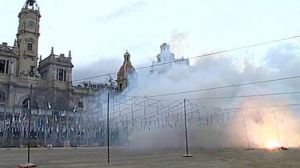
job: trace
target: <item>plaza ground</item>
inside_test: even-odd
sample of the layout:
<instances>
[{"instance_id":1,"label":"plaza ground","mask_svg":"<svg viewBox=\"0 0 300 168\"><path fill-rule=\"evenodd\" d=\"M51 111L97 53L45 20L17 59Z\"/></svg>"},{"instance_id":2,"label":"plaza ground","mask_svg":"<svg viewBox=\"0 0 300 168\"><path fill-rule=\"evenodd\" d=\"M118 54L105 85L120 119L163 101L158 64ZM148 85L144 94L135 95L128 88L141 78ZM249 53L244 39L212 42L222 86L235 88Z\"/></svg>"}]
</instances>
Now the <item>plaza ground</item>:
<instances>
[{"instance_id":1,"label":"plaza ground","mask_svg":"<svg viewBox=\"0 0 300 168\"><path fill-rule=\"evenodd\" d=\"M107 165L107 152L106 148L56 148L50 149L40 148L36 148L31 150L32 156L32 162L36 163L41 168L82 168L86 167L91 168L107 167L114 168L181 168L189 167L196 168L202 167L221 168L240 168L261 167L265 168L300 167L300 149L290 149L286 151L249 150L242 149L204 149L198 148L189 150L195 156L191 158L181 157L184 152L184 149L155 149L145 151L137 150L131 150L116 148L111 149L111 163ZM17 164L25 162L27 159L27 149L0 149L0 168L16 168Z\"/></svg>"}]
</instances>

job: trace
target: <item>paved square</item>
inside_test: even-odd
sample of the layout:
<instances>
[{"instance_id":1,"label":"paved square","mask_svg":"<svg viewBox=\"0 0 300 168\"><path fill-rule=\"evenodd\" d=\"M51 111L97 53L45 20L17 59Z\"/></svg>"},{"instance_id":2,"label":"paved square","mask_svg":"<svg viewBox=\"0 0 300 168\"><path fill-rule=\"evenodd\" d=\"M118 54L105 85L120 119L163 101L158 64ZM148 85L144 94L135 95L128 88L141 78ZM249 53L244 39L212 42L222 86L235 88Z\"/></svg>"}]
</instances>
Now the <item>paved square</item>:
<instances>
[{"instance_id":1,"label":"paved square","mask_svg":"<svg viewBox=\"0 0 300 168\"><path fill-rule=\"evenodd\" d=\"M260 167L267 168L300 167L300 149L291 149L287 151L277 151L255 150L249 151L242 149L191 149L191 153L196 157L188 158L181 157L185 150L172 149L145 151L139 151L135 150L129 151L125 149L111 149L111 163L107 165L107 152L105 148L82 148L78 149L72 148L66 149L62 148L46 149L40 149L32 149L32 162L37 164L41 168L81 168L85 167L92 168L106 167L115 168L166 168L179 168L190 167L197 168L201 167L222 168L235 168ZM16 168L18 164L27 160L27 149L0 149L0 168Z\"/></svg>"}]
</instances>

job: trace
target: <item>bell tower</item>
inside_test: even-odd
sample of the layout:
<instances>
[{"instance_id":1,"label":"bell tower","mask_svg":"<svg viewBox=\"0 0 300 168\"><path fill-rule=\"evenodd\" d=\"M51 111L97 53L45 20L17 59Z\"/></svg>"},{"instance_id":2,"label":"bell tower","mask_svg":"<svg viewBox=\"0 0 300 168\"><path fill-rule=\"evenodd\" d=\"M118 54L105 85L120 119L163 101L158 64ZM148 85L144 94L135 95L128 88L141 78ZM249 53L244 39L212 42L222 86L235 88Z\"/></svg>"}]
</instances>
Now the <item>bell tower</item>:
<instances>
[{"instance_id":1,"label":"bell tower","mask_svg":"<svg viewBox=\"0 0 300 168\"><path fill-rule=\"evenodd\" d=\"M136 78L136 76L135 69L131 63L130 59L130 55L127 50L126 53L124 55L124 61L122 66L121 66L117 75L118 90L121 91L125 90L128 87L130 80L135 80Z\"/></svg>"},{"instance_id":2,"label":"bell tower","mask_svg":"<svg viewBox=\"0 0 300 168\"><path fill-rule=\"evenodd\" d=\"M17 31L16 40L17 44L16 48L16 52L19 58L18 61L17 72L18 76L25 76L34 77L37 73L38 48L38 42L40 33L39 32L39 24L41 16L39 10L36 0L26 0L26 1L18 16L19 20L18 33Z\"/></svg>"}]
</instances>

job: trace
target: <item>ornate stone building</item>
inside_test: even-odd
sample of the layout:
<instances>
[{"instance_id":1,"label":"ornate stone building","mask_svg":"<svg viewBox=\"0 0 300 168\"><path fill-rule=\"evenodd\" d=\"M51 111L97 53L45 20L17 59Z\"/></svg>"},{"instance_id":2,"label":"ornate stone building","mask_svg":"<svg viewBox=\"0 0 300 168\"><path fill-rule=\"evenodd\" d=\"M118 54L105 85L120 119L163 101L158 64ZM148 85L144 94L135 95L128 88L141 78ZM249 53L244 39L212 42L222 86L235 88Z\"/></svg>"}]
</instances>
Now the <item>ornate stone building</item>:
<instances>
[{"instance_id":1,"label":"ornate stone building","mask_svg":"<svg viewBox=\"0 0 300 168\"><path fill-rule=\"evenodd\" d=\"M173 54L170 50L170 45L166 43L163 43L160 47L160 53L156 56L157 60L155 61L153 61L152 66L150 70L151 73L164 73L168 71L172 66L189 66L189 59L185 59L185 58L176 59L174 53Z\"/></svg>"},{"instance_id":2,"label":"ornate stone building","mask_svg":"<svg viewBox=\"0 0 300 168\"><path fill-rule=\"evenodd\" d=\"M72 61L71 52L70 50L68 56L62 54L56 55L52 46L50 55L44 59L37 57L39 56L38 52L40 32L40 21L41 15L36 1L32 0L27 0L18 15L19 21L15 42L13 46L9 46L5 43L0 44L0 105L3 110L5 106L6 112L20 114L23 108L28 108L28 102L30 102L33 109L47 109L51 106L53 110L64 110L69 111L75 108L78 111L88 111L89 109L88 105L89 97L95 92L90 88L72 86L72 70L73 66Z\"/></svg>"},{"instance_id":3,"label":"ornate stone building","mask_svg":"<svg viewBox=\"0 0 300 168\"><path fill-rule=\"evenodd\" d=\"M124 56L124 62L118 74L118 86L115 86L113 79L110 76L109 84L93 84L90 82L83 82L83 85L78 85L74 86L72 82L72 54L70 50L67 55L63 54L56 54L52 46L49 56L43 59L38 52L40 32L40 20L41 16L39 8L35 0L27 0L18 15L19 23L15 41L13 47L5 43L0 44L0 147L11 146L20 146L24 145L29 132L32 139L38 144L46 145L50 143L56 146L61 146L65 143L75 145L83 143L87 144L92 143L91 139L102 141L101 136L99 139L99 131L103 130L97 125L98 132L96 137L95 132L85 130L95 130L96 126L93 114L96 111L103 110L95 102L95 95L99 95L102 91L114 91L115 95L126 88L130 79L131 74L134 74L134 68L130 61L130 55L127 51ZM28 112L31 112L32 116L31 129L29 129L29 121Z\"/></svg>"}]
</instances>

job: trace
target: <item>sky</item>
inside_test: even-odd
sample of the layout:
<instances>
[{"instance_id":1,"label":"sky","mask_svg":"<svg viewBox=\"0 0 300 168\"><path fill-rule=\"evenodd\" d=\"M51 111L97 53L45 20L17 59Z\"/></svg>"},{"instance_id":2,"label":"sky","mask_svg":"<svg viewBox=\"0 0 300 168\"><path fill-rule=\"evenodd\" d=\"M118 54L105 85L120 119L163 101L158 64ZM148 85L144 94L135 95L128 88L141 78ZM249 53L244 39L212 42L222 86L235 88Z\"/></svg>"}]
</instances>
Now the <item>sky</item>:
<instances>
[{"instance_id":1,"label":"sky","mask_svg":"<svg viewBox=\"0 0 300 168\"><path fill-rule=\"evenodd\" d=\"M191 57L205 53L223 50L251 44L300 34L300 23L298 17L300 13L300 1L295 0L175 0L89 0L84 1L76 0L37 0L42 17L41 21L39 53L44 58L50 54L51 47L54 46L55 54L66 53L72 49L73 61L75 72L82 67L86 67L96 62L105 63L108 59L110 63L115 61L121 64L126 50L130 51L132 63L136 66L150 64L160 50L159 46L165 42L169 43L176 57ZM18 14L26 0L0 0L0 18L1 22L0 41L7 42L12 45L16 34L18 21Z\"/></svg>"}]
</instances>

